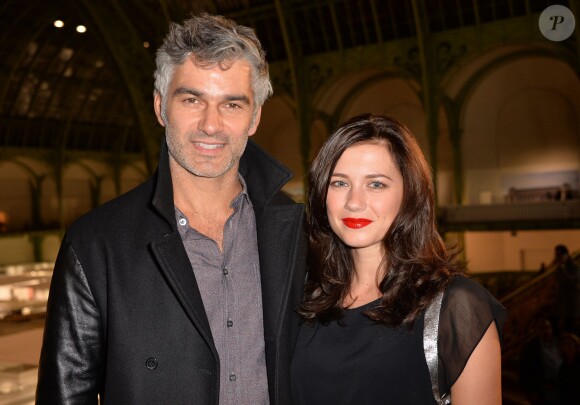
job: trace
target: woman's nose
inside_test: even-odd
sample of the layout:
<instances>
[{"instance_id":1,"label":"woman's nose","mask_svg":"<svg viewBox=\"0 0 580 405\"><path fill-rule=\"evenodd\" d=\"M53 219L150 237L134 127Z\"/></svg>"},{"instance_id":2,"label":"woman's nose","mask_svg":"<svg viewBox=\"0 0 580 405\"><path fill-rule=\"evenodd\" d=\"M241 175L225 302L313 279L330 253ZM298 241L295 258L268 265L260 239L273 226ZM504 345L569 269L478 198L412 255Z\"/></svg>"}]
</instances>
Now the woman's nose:
<instances>
[{"instance_id":1,"label":"woman's nose","mask_svg":"<svg viewBox=\"0 0 580 405\"><path fill-rule=\"evenodd\" d=\"M364 196L364 192L355 187L353 187L349 190L345 204L345 208L350 211L355 212L364 210L366 207L366 202Z\"/></svg>"}]
</instances>

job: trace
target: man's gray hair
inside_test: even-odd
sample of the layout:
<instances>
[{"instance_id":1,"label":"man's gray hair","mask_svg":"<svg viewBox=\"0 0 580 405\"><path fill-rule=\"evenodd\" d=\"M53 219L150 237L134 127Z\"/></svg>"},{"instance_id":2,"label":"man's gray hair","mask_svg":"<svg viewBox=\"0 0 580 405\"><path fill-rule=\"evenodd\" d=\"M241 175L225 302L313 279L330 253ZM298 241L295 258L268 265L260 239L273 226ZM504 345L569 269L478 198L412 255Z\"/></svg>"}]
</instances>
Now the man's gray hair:
<instances>
[{"instance_id":1,"label":"man's gray hair","mask_svg":"<svg viewBox=\"0 0 580 405\"><path fill-rule=\"evenodd\" d=\"M251 67L251 80L256 109L261 106L272 93L272 86L270 81L268 64L265 58L265 54L253 29L237 24L233 21L220 16L204 13L186 20L182 24L172 23L169 31L162 44L156 53L155 90L162 98L165 106L165 97L176 66L183 64L189 56L199 68L212 68L217 65L225 69L238 60L247 60Z\"/></svg>"}]
</instances>

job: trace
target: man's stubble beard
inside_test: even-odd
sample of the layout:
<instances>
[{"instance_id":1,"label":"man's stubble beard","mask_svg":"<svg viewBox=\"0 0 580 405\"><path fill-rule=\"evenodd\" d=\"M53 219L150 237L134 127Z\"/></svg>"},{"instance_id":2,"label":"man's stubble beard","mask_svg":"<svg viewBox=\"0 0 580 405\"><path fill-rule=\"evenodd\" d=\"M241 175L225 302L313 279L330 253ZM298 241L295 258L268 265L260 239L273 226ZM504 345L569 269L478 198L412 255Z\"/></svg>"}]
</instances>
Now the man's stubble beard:
<instances>
[{"instance_id":1,"label":"man's stubble beard","mask_svg":"<svg viewBox=\"0 0 580 405\"><path fill-rule=\"evenodd\" d=\"M218 167L214 169L205 169L201 167L195 167L194 163L188 161L187 154L187 149L189 141L193 134L191 132L186 134L187 135L185 143L174 142L179 139L179 134L176 134L167 119L165 121L165 126L166 140L170 156L181 167L191 174L195 176L206 178L217 178L229 172L240 160L245 150L248 141L247 130L244 143L240 149L232 150L232 154L224 166ZM213 141L217 140L225 143L226 147L231 145L228 135L209 136L205 134L196 134L193 138L197 141L202 141L204 140ZM208 156L207 161L209 162L213 159Z\"/></svg>"}]
</instances>

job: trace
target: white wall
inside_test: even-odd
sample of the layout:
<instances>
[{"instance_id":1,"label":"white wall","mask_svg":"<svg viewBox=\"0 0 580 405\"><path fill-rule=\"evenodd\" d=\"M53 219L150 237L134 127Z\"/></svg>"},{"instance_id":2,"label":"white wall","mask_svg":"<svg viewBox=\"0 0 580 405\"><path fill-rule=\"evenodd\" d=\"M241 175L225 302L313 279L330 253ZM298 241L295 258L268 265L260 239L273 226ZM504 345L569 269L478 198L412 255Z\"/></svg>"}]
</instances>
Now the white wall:
<instances>
[{"instance_id":1,"label":"white wall","mask_svg":"<svg viewBox=\"0 0 580 405\"><path fill-rule=\"evenodd\" d=\"M554 247L558 244L565 244L571 252L580 249L580 230L552 230L550 231L520 231L514 234L510 232L466 232L464 236L465 250L465 255L468 261L468 268L470 272L480 272L510 270L538 270L543 262L547 265L553 260Z\"/></svg>"},{"instance_id":2,"label":"white wall","mask_svg":"<svg viewBox=\"0 0 580 405\"><path fill-rule=\"evenodd\" d=\"M527 57L506 63L489 72L475 88L464 107L462 124L463 128L462 154L464 165L465 187L465 203L479 203L481 192L490 191L494 202L501 202L506 191L502 179L525 173L543 173L580 170L580 81L570 67L559 60L540 57ZM508 186L517 188L520 184L512 184Z\"/></svg>"}]
</instances>

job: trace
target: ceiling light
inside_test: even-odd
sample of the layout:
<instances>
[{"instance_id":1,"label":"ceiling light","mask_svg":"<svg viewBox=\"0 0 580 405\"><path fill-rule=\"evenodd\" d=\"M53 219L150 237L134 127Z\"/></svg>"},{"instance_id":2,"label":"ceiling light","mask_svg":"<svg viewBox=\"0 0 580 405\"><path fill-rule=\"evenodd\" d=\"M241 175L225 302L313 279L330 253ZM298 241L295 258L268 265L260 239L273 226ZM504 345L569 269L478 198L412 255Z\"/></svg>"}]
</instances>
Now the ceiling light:
<instances>
[{"instance_id":1,"label":"ceiling light","mask_svg":"<svg viewBox=\"0 0 580 405\"><path fill-rule=\"evenodd\" d=\"M84 25L79 25L76 27L76 31L79 33L85 33L87 29L86 28Z\"/></svg>"},{"instance_id":2,"label":"ceiling light","mask_svg":"<svg viewBox=\"0 0 580 405\"><path fill-rule=\"evenodd\" d=\"M55 20L53 24L54 26L54 27L58 28L62 28L64 26L64 22L61 20Z\"/></svg>"}]
</instances>

